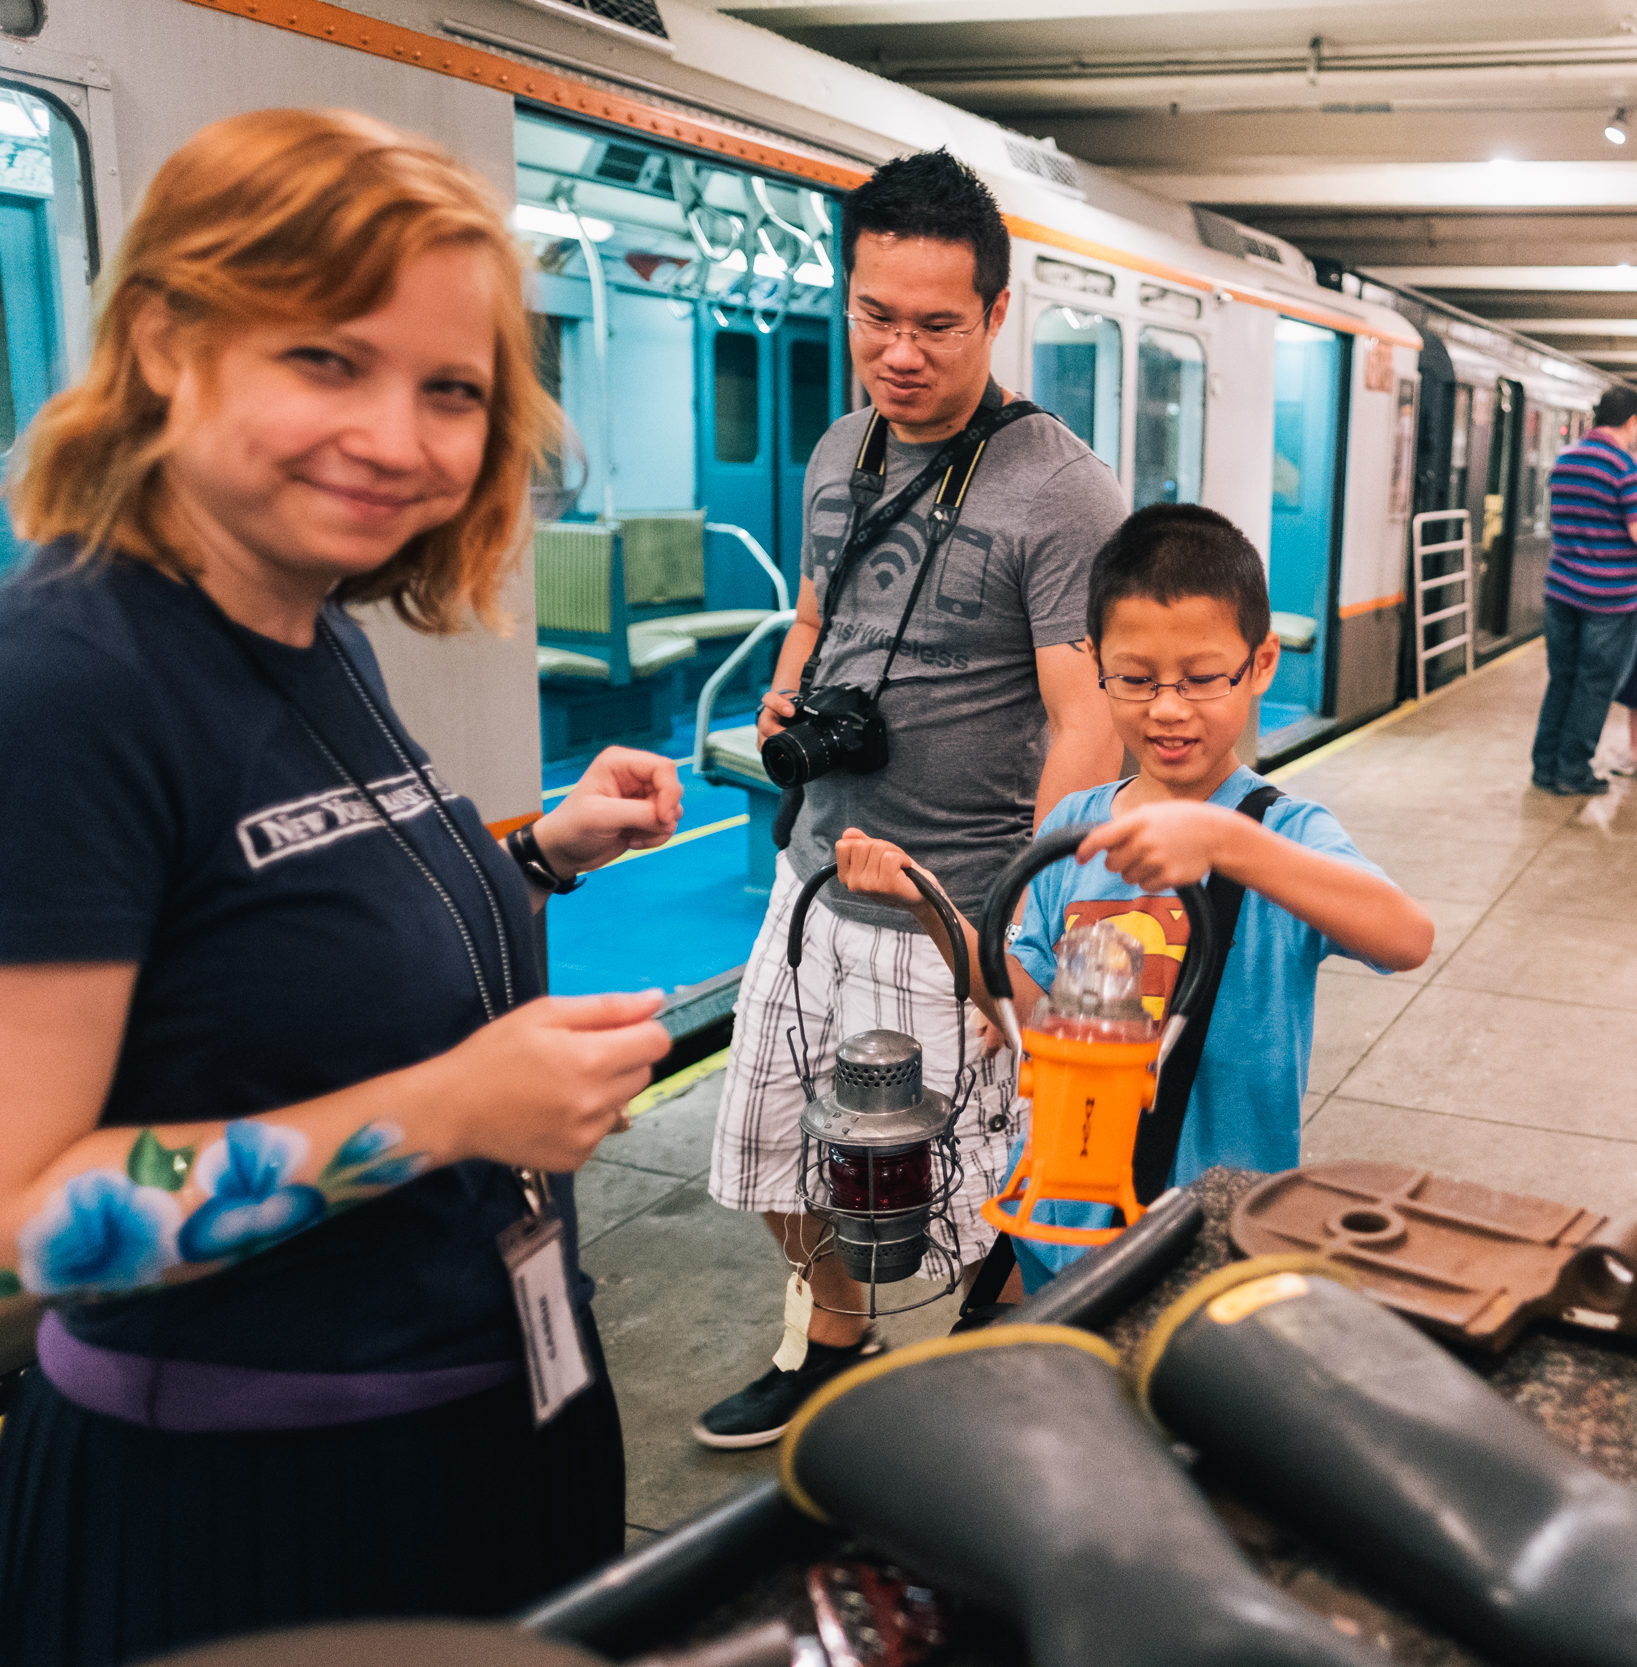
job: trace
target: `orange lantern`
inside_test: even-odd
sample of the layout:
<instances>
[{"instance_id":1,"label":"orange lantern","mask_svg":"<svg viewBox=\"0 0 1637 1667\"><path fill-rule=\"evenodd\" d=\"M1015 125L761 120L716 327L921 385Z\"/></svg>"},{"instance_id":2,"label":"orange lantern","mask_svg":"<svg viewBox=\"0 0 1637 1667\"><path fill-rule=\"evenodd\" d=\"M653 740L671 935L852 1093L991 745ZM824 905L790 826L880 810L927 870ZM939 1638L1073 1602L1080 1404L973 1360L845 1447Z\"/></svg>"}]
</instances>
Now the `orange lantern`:
<instances>
[{"instance_id":1,"label":"orange lantern","mask_svg":"<svg viewBox=\"0 0 1637 1667\"><path fill-rule=\"evenodd\" d=\"M1154 1105L1159 1071L1205 988L1215 955L1214 919L1201 886L1177 888L1190 928L1188 949L1163 1023L1149 1018L1140 1005L1142 947L1106 921L1072 930L1059 950L1059 977L1028 1028L1018 1027L1005 953L1005 934L1026 884L1046 867L1073 854L1092 826L1062 829L1036 841L1003 870L986 897L979 934L980 966L1019 1064L1019 1093L1033 1102L1029 1130L1018 1165L1001 1194L983 1205L983 1218L999 1230L1025 1239L1072 1246L1096 1246L1116 1238L1124 1227L1079 1228L1034 1221L1034 1210L1046 1200L1108 1205L1120 1211L1125 1227L1138 1220L1145 1208L1136 1195L1132 1169L1143 1116Z\"/></svg>"}]
</instances>

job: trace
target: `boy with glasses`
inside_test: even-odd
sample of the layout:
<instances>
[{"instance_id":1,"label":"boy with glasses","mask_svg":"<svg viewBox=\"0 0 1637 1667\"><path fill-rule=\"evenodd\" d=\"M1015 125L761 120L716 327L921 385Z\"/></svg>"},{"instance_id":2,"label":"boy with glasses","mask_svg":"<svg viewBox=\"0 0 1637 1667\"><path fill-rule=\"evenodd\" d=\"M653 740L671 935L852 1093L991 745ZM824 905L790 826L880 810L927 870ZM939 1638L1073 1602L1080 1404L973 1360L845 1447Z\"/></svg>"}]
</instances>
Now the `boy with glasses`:
<instances>
[{"instance_id":1,"label":"boy with glasses","mask_svg":"<svg viewBox=\"0 0 1637 1667\"><path fill-rule=\"evenodd\" d=\"M1258 820L1238 809L1268 783L1237 760L1235 749L1276 669L1279 654L1260 557L1231 522L1203 507L1158 505L1132 516L1096 556L1086 624L1110 718L1137 765L1136 776L1063 797L1040 830L1096 823L1072 862L1048 868L1030 884L1010 960L1016 1008L1025 1020L1053 979L1057 943L1069 929L1108 919L1144 945L1144 1005L1158 1019L1176 979L1188 932L1173 888L1211 876L1244 887L1244 898L1183 1123L1172 1179L1182 1185L1215 1164L1274 1172L1296 1166L1319 963L1337 952L1386 972L1422 965L1432 947L1433 927L1425 913L1362 855L1331 813L1314 802L1280 795ZM911 861L898 847L850 828L836 847L841 878L855 894L905 906L935 932L931 913L903 871ZM1081 1252L1019 1239L1014 1241L1026 1288L1034 1289ZM1061 1203L1036 1207L1034 1221L1077 1227L1107 1226L1111 1215L1104 1206ZM969 928L976 1001L995 1017L977 971L976 941Z\"/></svg>"},{"instance_id":2,"label":"boy with glasses","mask_svg":"<svg viewBox=\"0 0 1637 1667\"><path fill-rule=\"evenodd\" d=\"M1010 399L990 376L991 349L1007 317L1010 236L991 193L967 166L942 150L889 161L843 203L841 243L852 364L887 434L872 508L854 499L855 466L882 429L867 410L844 415L820 440L807 467L802 578L796 613L757 725L764 744L797 716L791 694L804 683L879 692L886 765L860 774L837 767L804 783L767 911L742 980L713 1153L710 1196L732 1209L762 1213L771 1233L769 1276L782 1261L809 1273L816 1306L806 1333L748 1385L704 1412L693 1433L711 1448L747 1448L776 1440L805 1396L875 1346L865 1322L866 1298L832 1254L811 1262L825 1227L801 1211L796 1189L803 1092L785 1040L796 1018L785 948L790 908L801 884L828 862L844 829L861 820L935 868L960 906L975 911L994 864L1017 850L1059 797L1115 775L1121 755L1083 643L1083 602L1092 554L1126 514L1116 476L1063 422L1034 411L993 432L971 472L954 529L927 553L939 454L973 422L1001 417ZM951 979L934 945L903 912L828 887L809 914L801 996L818 1084L827 1091L837 1044L855 1032L887 1025L922 1041L928 1086L951 1091L957 1042ZM961 1132L965 1184L952 1205L964 1261L978 1263L993 1235L977 1212L1005 1175L1015 1066L1008 1054L983 1058L974 1020L967 1058L982 1060ZM881 533L841 562L856 519L882 518ZM886 526L885 510L925 474L906 515Z\"/></svg>"}]
</instances>

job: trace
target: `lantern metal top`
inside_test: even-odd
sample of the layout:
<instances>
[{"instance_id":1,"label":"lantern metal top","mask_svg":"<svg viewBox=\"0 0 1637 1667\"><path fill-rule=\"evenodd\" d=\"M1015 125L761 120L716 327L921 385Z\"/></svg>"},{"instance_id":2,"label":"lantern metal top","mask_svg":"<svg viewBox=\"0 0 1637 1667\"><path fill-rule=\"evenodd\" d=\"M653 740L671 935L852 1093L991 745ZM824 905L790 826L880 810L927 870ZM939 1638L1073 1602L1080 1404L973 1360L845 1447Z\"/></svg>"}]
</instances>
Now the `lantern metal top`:
<instances>
[{"instance_id":1,"label":"lantern metal top","mask_svg":"<svg viewBox=\"0 0 1637 1667\"><path fill-rule=\"evenodd\" d=\"M922 1079L922 1046L913 1038L892 1030L876 1029L847 1038L838 1048L831 1094L815 1099L804 1108L800 1122L805 1133L828 1144L879 1150L912 1146L942 1135L950 1121L951 1099L925 1088Z\"/></svg>"}]
</instances>

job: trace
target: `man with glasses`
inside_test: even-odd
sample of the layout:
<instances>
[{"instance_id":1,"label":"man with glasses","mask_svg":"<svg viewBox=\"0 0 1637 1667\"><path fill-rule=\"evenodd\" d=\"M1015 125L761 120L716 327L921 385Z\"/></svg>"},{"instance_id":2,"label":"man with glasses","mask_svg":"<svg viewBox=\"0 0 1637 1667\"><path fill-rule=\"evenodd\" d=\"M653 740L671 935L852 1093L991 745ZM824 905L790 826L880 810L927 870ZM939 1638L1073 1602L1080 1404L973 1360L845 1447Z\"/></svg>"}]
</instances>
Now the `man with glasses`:
<instances>
[{"instance_id":1,"label":"man with glasses","mask_svg":"<svg viewBox=\"0 0 1637 1667\"><path fill-rule=\"evenodd\" d=\"M743 980L713 1155L710 1195L726 1207L763 1214L786 1263L809 1277L775 1366L704 1414L694 1432L705 1445L727 1449L771 1443L815 1387L878 1346L860 1314L865 1295L830 1254L811 1261L823 1228L801 1211L796 1191L802 1091L786 1040L797 1014L784 950L791 907L800 885L834 857L836 841L854 823L897 843L937 873L959 908L974 914L988 883L1060 797L1116 775L1122 756L1083 641L1085 588L1093 554L1126 514L1116 477L1065 425L1038 411L997 430L982 449L951 530L927 557L929 519L941 481L930 478L903 516L840 562L855 525L883 512L974 423L986 421L1010 399L991 377L991 352L1007 316L1010 238L993 197L968 167L942 150L888 162L843 204L841 247L852 363L872 407L841 418L818 443L806 473L803 574L796 613L758 722L764 744L798 716L791 696L801 688L879 689L887 762L866 774L836 767L807 781L794 814L769 909ZM950 978L936 947L900 909L829 888L809 914L801 995L815 1078L827 1090L838 1042L872 1027L905 1031L922 1043L926 1086L947 1094L955 1088L956 1018ZM1008 1054L985 1058L974 1018L967 1051L979 1070L960 1132L964 1184L951 1209L964 1265L979 1263L992 1237L977 1211L1004 1179L1016 1068ZM861 503L852 490L875 414L885 421L884 483Z\"/></svg>"}]
</instances>

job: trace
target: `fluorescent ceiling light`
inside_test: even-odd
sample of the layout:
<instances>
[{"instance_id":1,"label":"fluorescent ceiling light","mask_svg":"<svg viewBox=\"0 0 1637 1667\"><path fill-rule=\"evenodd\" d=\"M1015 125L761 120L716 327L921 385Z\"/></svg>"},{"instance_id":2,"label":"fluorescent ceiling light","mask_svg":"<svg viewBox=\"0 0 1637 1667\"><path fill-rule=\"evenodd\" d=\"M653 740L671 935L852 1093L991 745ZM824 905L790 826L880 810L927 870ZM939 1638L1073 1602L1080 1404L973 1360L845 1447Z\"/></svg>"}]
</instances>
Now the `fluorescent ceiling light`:
<instances>
[{"instance_id":1,"label":"fluorescent ceiling light","mask_svg":"<svg viewBox=\"0 0 1637 1667\"><path fill-rule=\"evenodd\" d=\"M832 287L834 274L828 266L811 261L798 266L795 272L795 282L814 287ZM788 266L779 256L759 251L755 258L754 268L756 276L776 279L784 277ZM746 262L743 250L735 248L719 264L725 270L741 273L745 271Z\"/></svg>"},{"instance_id":2,"label":"fluorescent ceiling light","mask_svg":"<svg viewBox=\"0 0 1637 1667\"><path fill-rule=\"evenodd\" d=\"M612 237L615 228L609 221L587 216L576 216L560 210L531 204L518 204L513 213L513 224L518 230L565 238L577 238L580 227L593 242L601 243Z\"/></svg>"}]
</instances>

